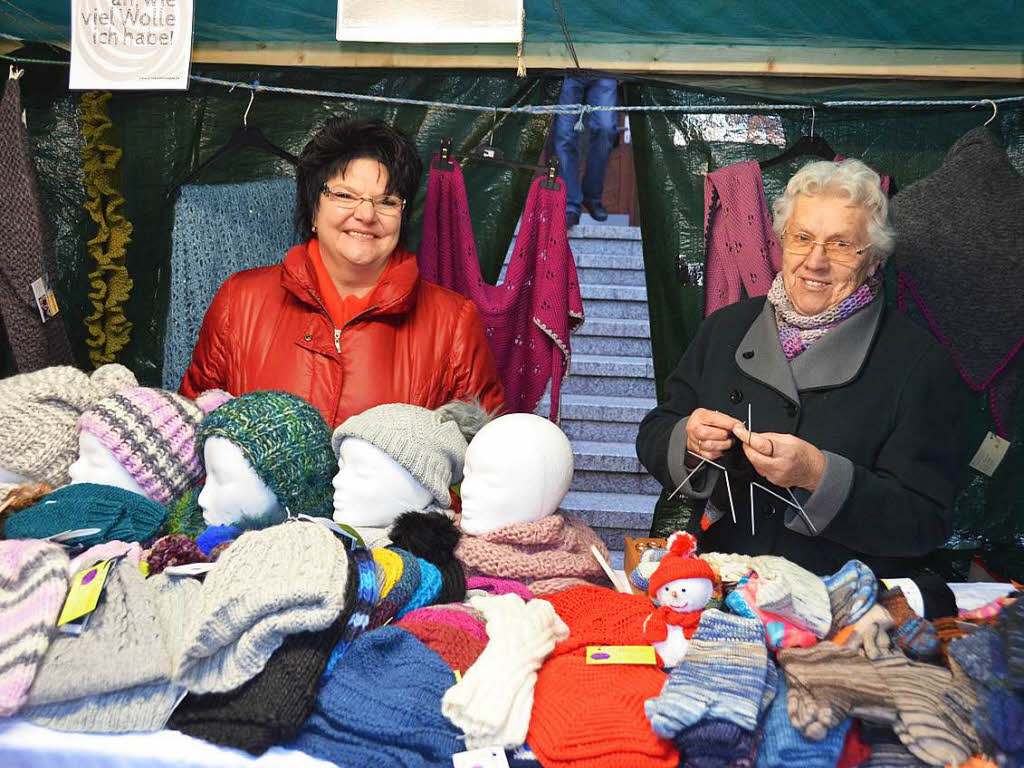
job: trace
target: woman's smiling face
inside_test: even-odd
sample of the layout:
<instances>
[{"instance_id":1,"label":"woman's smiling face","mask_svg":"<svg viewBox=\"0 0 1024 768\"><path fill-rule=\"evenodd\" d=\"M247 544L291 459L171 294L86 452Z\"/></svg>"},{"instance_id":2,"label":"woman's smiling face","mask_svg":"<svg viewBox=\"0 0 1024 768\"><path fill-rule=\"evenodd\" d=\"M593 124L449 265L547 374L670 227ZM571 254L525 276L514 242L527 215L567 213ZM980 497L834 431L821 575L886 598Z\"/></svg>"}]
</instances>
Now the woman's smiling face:
<instances>
[{"instance_id":1,"label":"woman's smiling face","mask_svg":"<svg viewBox=\"0 0 1024 768\"><path fill-rule=\"evenodd\" d=\"M814 245L809 253L802 255L795 254L784 246L782 272L786 291L794 306L800 314L809 316L816 315L836 305L856 291L877 266L867 253L859 255L850 264L843 264L829 258L822 245ZM790 217L786 224L786 235L807 237L819 243L841 241L860 247L868 245L867 217L862 207L851 204L846 196L826 193L812 196L801 194L796 197Z\"/></svg>"}]
</instances>

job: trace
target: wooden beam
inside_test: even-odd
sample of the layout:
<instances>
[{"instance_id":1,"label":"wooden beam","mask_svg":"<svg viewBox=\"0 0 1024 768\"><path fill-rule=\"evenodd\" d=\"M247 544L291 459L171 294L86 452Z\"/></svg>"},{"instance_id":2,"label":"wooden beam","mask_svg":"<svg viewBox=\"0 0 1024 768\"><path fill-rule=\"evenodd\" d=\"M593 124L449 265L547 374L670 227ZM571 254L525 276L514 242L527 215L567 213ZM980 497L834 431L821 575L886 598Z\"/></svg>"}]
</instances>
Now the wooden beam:
<instances>
[{"instance_id":1,"label":"wooden beam","mask_svg":"<svg viewBox=\"0 0 1024 768\"><path fill-rule=\"evenodd\" d=\"M607 72L652 74L782 76L918 79L990 80L1024 80L1024 52L942 50L785 47L716 45L672 45L644 44L632 45L576 44L577 55L584 67ZM474 69L479 68L514 70L516 63L513 45L390 45L363 43L269 44L198 44L193 51L193 61L202 63L289 66ZM526 44L524 53L527 69L564 69L574 66L563 44Z\"/></svg>"},{"instance_id":2,"label":"wooden beam","mask_svg":"<svg viewBox=\"0 0 1024 768\"><path fill-rule=\"evenodd\" d=\"M1024 52L923 49L777 47L767 46L639 44L635 45L579 44L575 46L582 65L595 70L626 74L725 75L848 78L989 80L1024 81ZM516 70L515 47L510 45L425 45L354 43L198 43L193 47L193 63L287 67L360 68L497 69ZM565 69L574 66L563 44L534 44L527 42L524 53L527 69ZM21 45L16 41L0 39L0 53L8 53Z\"/></svg>"}]
</instances>

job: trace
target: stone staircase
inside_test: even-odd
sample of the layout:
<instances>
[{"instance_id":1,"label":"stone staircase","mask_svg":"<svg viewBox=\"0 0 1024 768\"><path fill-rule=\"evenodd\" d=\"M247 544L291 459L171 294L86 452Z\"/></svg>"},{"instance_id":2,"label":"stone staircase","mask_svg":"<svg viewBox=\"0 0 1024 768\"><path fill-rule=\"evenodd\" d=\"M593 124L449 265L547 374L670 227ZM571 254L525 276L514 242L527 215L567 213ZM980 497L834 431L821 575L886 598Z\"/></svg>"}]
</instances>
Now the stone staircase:
<instances>
[{"instance_id":1,"label":"stone staircase","mask_svg":"<svg viewBox=\"0 0 1024 768\"><path fill-rule=\"evenodd\" d=\"M613 564L620 568L625 536L647 536L661 486L641 467L635 452L635 439L640 421L656 403L656 399L640 229L611 221L600 225L586 217L570 231L570 242L577 268L587 320L571 339L572 357L569 375L562 383L560 426L570 439L575 457L575 471L571 489L561 508L575 513L598 532L613 552ZM547 416L550 407L546 395L536 413Z\"/></svg>"}]
</instances>

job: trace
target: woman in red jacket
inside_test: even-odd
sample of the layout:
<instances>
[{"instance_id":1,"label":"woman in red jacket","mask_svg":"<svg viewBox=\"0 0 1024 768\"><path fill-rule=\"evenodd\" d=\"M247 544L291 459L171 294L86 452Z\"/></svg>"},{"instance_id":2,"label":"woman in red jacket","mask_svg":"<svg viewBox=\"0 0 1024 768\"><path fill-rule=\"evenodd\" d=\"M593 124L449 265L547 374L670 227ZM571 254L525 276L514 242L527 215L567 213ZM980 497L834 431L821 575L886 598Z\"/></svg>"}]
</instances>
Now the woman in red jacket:
<instances>
[{"instance_id":1,"label":"woman in red jacket","mask_svg":"<svg viewBox=\"0 0 1024 768\"><path fill-rule=\"evenodd\" d=\"M415 256L401 245L408 228L409 208L420 182L423 166L409 138L383 123L332 119L303 149L297 171L296 229L307 241L290 249L282 264L235 273L223 283L207 312L191 362L179 390L189 398L208 388L222 388L235 395L254 390L276 389L298 394L319 409L333 428L348 417L379 404L399 401L433 409L453 399L478 399L487 410L496 411L503 407L502 386L475 304L463 296L420 279Z\"/></svg>"}]
</instances>

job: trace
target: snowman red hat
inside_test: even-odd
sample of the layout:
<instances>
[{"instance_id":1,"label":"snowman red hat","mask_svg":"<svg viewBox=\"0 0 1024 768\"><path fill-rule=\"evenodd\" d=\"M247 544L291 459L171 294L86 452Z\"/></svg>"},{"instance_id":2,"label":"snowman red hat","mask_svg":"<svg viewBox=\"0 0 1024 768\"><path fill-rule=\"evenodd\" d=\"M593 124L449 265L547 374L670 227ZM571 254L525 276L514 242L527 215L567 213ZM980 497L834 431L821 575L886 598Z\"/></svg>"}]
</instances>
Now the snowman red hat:
<instances>
[{"instance_id":1,"label":"snowman red hat","mask_svg":"<svg viewBox=\"0 0 1024 768\"><path fill-rule=\"evenodd\" d=\"M667 583L680 579L703 578L715 583L716 578L714 572L708 563L695 556L697 542L694 536L686 532L677 532L668 537L668 552L661 560L659 566L649 579L648 592L650 597L655 598L659 589Z\"/></svg>"}]
</instances>

